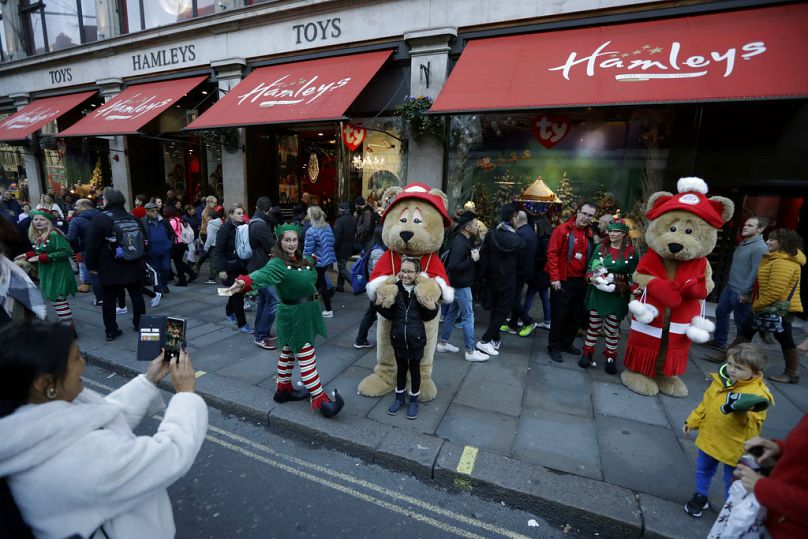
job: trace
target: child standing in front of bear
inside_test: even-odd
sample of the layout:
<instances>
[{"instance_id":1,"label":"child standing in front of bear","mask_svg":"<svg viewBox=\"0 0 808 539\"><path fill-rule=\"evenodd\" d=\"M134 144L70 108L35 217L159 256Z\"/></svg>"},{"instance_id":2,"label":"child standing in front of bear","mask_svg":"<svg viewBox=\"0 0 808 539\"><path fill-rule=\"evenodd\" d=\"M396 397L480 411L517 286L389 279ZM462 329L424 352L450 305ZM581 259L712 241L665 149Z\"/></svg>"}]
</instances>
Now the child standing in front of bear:
<instances>
[{"instance_id":1,"label":"child standing in front of bear","mask_svg":"<svg viewBox=\"0 0 808 539\"><path fill-rule=\"evenodd\" d=\"M713 381L705 392L701 403L688 417L683 427L685 438L693 430L699 430L696 440L698 450L695 475L696 491L691 499L685 506L685 511L693 517L700 517L703 510L708 508L708 493L711 482L719 463L724 463L725 499L733 479L733 472L744 451L744 442L759 435L768 407L774 404L772 394L764 382L762 374L767 364L767 356L752 344L744 343L730 348L727 353L727 362L719 368L718 373L712 373Z\"/></svg>"},{"instance_id":2,"label":"child standing in front of bear","mask_svg":"<svg viewBox=\"0 0 808 539\"><path fill-rule=\"evenodd\" d=\"M410 396L407 412L407 419L416 419L418 415L418 399L420 392L420 365L426 343L426 333L424 323L435 318L438 312L438 306L434 303L425 307L418 300L415 290L421 270L420 261L416 258L403 258L397 280L398 294L392 306L388 308L377 306L379 314L392 321L391 334L391 344L394 351L397 367L397 374L395 394L395 400L388 410L388 414L396 415L404 405L407 374L409 372L411 381Z\"/></svg>"}]
</instances>

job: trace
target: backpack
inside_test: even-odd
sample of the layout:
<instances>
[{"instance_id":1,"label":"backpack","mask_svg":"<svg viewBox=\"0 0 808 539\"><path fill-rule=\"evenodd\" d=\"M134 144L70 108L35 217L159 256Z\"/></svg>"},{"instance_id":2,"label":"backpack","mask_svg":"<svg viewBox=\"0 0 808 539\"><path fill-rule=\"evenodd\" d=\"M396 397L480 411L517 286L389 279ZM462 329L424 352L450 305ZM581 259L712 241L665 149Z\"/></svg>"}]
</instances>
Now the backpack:
<instances>
[{"instance_id":1,"label":"backpack","mask_svg":"<svg viewBox=\"0 0 808 539\"><path fill-rule=\"evenodd\" d=\"M178 244L179 242L189 245L193 243L195 239L195 235L192 227L187 223L181 220L181 228L179 237L177 239Z\"/></svg>"},{"instance_id":2,"label":"backpack","mask_svg":"<svg viewBox=\"0 0 808 539\"><path fill-rule=\"evenodd\" d=\"M236 227L235 248L236 255L243 260L248 260L252 258L252 249L249 240L249 224L243 224Z\"/></svg>"},{"instance_id":3,"label":"backpack","mask_svg":"<svg viewBox=\"0 0 808 539\"><path fill-rule=\"evenodd\" d=\"M116 219L113 213L106 211L104 213L113 220L113 235L106 238L114 252L114 258L127 261L136 261L141 259L145 254L145 235L142 227L139 221L135 217L119 219Z\"/></svg>"},{"instance_id":4,"label":"backpack","mask_svg":"<svg viewBox=\"0 0 808 539\"><path fill-rule=\"evenodd\" d=\"M361 252L358 260L353 265L351 269L351 285L354 295L358 295L366 292L366 287L369 280L369 262L371 251L376 247L374 244L373 248Z\"/></svg>"}]
</instances>

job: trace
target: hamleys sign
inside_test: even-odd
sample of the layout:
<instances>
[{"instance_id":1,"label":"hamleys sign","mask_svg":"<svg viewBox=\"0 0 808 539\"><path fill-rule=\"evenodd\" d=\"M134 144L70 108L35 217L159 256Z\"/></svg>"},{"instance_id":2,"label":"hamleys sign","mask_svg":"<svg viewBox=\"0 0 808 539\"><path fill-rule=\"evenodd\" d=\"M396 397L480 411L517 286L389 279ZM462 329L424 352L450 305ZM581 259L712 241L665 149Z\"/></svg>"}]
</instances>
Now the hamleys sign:
<instances>
[{"instance_id":1,"label":"hamleys sign","mask_svg":"<svg viewBox=\"0 0 808 539\"><path fill-rule=\"evenodd\" d=\"M769 7L633 23L611 25L475 40L468 44L431 111L546 109L587 105L729 100L769 98L795 98L808 96L808 62L804 53L808 50L808 3L795 3Z\"/></svg>"},{"instance_id":2,"label":"hamleys sign","mask_svg":"<svg viewBox=\"0 0 808 539\"><path fill-rule=\"evenodd\" d=\"M30 110L27 109L18 114L12 115L0 124L0 129L6 129L10 130L17 129L27 129L31 126L38 124L44 124L58 117L61 111L60 110L45 106L46 107L35 107Z\"/></svg>"}]
</instances>

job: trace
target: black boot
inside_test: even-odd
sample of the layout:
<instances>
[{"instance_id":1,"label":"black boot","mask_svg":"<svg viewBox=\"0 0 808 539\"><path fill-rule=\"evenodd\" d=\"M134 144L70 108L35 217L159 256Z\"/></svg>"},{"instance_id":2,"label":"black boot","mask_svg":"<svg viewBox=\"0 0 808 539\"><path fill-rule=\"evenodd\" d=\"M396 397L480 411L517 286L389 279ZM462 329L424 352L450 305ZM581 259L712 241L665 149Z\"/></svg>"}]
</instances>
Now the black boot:
<instances>
[{"instance_id":1,"label":"black boot","mask_svg":"<svg viewBox=\"0 0 808 539\"><path fill-rule=\"evenodd\" d=\"M593 360L592 352L588 353L584 351L581 356L578 362L579 367L583 369L587 369L591 366L597 366Z\"/></svg>"},{"instance_id":2,"label":"black boot","mask_svg":"<svg viewBox=\"0 0 808 539\"><path fill-rule=\"evenodd\" d=\"M395 396L395 400L388 409L387 413L390 415L396 415L400 411L404 404L405 400L405 393L403 389L400 393L396 389Z\"/></svg>"},{"instance_id":3,"label":"black boot","mask_svg":"<svg viewBox=\"0 0 808 539\"><path fill-rule=\"evenodd\" d=\"M291 391L276 391L273 397L273 400L278 403L283 403L291 401L300 401L308 398L309 394L308 390L304 388L298 388Z\"/></svg>"},{"instance_id":4,"label":"black boot","mask_svg":"<svg viewBox=\"0 0 808 539\"><path fill-rule=\"evenodd\" d=\"M334 400L322 404L319 409L324 417L329 418L336 416L344 406L344 401L336 388L333 391Z\"/></svg>"},{"instance_id":5,"label":"black boot","mask_svg":"<svg viewBox=\"0 0 808 539\"><path fill-rule=\"evenodd\" d=\"M413 420L418 417L418 409L419 407L418 402L419 398L419 394L410 394L409 402L407 412L407 419ZM403 393L402 395L402 401L403 399Z\"/></svg>"}]
</instances>

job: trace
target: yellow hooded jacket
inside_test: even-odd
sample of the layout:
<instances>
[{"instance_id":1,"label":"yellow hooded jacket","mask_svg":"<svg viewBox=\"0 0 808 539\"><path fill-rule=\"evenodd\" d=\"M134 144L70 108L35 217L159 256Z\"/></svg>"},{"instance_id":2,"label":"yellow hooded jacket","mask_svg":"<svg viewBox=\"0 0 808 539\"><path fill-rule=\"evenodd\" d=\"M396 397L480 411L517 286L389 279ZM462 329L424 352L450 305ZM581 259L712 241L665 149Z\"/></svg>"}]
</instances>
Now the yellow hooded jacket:
<instances>
[{"instance_id":1,"label":"yellow hooded jacket","mask_svg":"<svg viewBox=\"0 0 808 539\"><path fill-rule=\"evenodd\" d=\"M786 300L793 289L794 293L790 301L790 312L803 312L800 296L800 282L801 268L806 262L806 257L802 250L798 250L795 256L782 251L764 254L758 270L757 280L758 284L758 297L754 300L753 309L756 312L778 300Z\"/></svg>"},{"instance_id":2,"label":"yellow hooded jacket","mask_svg":"<svg viewBox=\"0 0 808 539\"><path fill-rule=\"evenodd\" d=\"M699 430L696 440L696 446L704 452L719 461L734 467L744 452L744 442L758 435L767 414L766 410L761 411L733 412L724 415L720 407L725 404L730 393L741 393L750 394L766 398L773 407L774 403L773 396L764 382L762 376L756 376L749 380L732 382L724 373L726 365L722 365L718 373L712 373L713 381L704 394L702 402L691 412L685 424L692 430Z\"/></svg>"}]
</instances>

